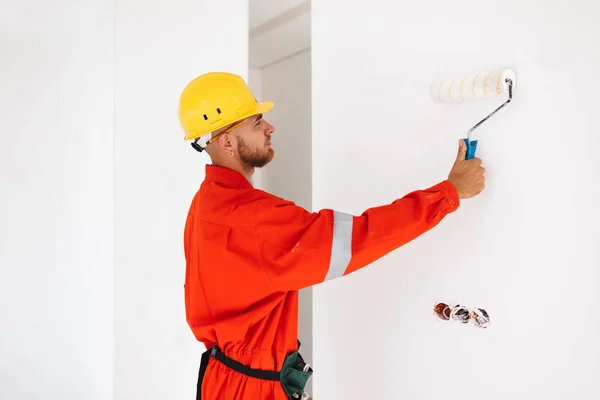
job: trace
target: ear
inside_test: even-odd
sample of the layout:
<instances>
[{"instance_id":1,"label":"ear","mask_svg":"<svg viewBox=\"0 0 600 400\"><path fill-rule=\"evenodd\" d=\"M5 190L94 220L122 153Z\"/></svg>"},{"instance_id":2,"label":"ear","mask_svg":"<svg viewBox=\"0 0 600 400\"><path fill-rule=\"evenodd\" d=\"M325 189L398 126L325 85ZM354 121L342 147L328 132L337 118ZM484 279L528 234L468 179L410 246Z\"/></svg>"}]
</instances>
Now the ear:
<instances>
[{"instance_id":1,"label":"ear","mask_svg":"<svg viewBox=\"0 0 600 400\"><path fill-rule=\"evenodd\" d=\"M234 144L232 143L233 135L229 134L230 133L225 133L220 136L217 140L218 145L221 150L227 153L230 153L233 149L234 151Z\"/></svg>"}]
</instances>

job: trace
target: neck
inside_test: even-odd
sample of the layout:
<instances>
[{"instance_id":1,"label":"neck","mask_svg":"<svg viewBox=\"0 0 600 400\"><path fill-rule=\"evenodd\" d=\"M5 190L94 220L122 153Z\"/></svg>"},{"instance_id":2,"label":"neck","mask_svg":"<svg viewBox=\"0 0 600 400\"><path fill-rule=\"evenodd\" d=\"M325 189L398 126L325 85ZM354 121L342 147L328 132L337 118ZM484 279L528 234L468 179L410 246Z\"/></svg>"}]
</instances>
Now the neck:
<instances>
[{"instance_id":1,"label":"neck","mask_svg":"<svg viewBox=\"0 0 600 400\"><path fill-rule=\"evenodd\" d=\"M250 167L245 167L235 160L228 159L226 160L212 160L212 165L226 168L231 169L239 173L243 176L251 183L252 183L251 179L254 172L254 168Z\"/></svg>"}]
</instances>

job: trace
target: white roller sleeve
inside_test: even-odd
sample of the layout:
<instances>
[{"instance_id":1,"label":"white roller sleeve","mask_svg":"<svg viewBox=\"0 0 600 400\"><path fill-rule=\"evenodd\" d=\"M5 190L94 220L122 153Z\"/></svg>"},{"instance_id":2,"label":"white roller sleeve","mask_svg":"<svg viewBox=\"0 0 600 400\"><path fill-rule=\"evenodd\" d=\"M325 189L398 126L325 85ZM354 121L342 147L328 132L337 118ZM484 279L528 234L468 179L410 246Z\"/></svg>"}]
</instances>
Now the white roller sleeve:
<instances>
[{"instance_id":1,"label":"white roller sleeve","mask_svg":"<svg viewBox=\"0 0 600 400\"><path fill-rule=\"evenodd\" d=\"M492 98L500 94L508 93L508 86L506 79L512 80L513 88L516 86L516 75L512 70L506 69L499 70L475 71L465 75L452 76L434 81L430 84L430 95L433 100L437 102L457 102L466 100Z\"/></svg>"}]
</instances>

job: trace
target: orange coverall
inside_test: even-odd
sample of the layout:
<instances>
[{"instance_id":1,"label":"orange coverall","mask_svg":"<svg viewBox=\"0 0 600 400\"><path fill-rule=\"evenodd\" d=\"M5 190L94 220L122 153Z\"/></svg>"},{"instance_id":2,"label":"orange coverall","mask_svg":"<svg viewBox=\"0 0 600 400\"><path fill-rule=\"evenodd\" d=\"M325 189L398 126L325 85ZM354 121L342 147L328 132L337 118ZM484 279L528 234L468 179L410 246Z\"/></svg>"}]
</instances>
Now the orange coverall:
<instances>
[{"instance_id":1,"label":"orange coverall","mask_svg":"<svg viewBox=\"0 0 600 400\"><path fill-rule=\"evenodd\" d=\"M193 199L185 225L184 244L186 261L185 290L186 319L195 337L209 349L215 344L228 356L252 368L280 371L287 353L297 350L298 290L313 285L348 274L366 266L436 226L444 217L458 208L459 198L455 188L447 179L428 189L412 192L390 204L372 208L357 216L329 209L309 212L291 202L254 188L242 175L230 169L207 164L205 179ZM230 399L282 400L288 398L278 382L249 377L233 370L211 357L203 380L201 392L203 400Z\"/></svg>"}]
</instances>

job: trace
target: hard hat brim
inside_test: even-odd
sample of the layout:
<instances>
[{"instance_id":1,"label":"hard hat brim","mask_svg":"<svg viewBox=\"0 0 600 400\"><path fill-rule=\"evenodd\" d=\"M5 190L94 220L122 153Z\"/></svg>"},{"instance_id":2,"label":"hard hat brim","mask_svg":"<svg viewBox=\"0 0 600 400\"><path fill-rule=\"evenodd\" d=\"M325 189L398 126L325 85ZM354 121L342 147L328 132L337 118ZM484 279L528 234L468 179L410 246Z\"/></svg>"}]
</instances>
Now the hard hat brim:
<instances>
[{"instance_id":1,"label":"hard hat brim","mask_svg":"<svg viewBox=\"0 0 600 400\"><path fill-rule=\"evenodd\" d=\"M251 115L255 115L265 113L272 109L274 105L274 103L272 102L259 102L257 105L256 111Z\"/></svg>"}]
</instances>

